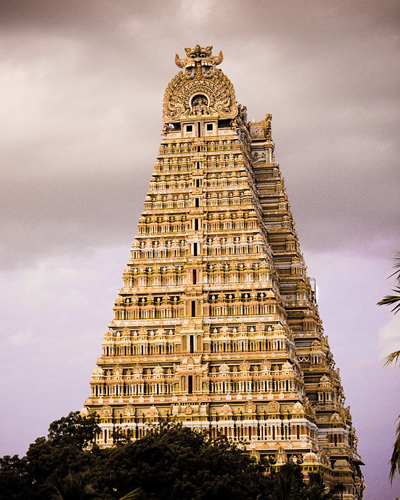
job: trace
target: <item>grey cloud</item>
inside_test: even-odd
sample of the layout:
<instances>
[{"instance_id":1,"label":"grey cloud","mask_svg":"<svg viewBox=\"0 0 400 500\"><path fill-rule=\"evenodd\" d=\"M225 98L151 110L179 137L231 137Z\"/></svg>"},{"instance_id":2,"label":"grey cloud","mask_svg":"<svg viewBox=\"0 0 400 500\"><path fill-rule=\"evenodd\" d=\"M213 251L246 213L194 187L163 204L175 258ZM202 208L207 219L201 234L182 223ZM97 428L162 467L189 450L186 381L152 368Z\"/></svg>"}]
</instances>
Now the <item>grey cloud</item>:
<instances>
[{"instance_id":1,"label":"grey cloud","mask_svg":"<svg viewBox=\"0 0 400 500\"><path fill-rule=\"evenodd\" d=\"M67 2L60 0L20 0L16 2L12 0L3 0L0 5L1 23L10 30L21 29L30 26L53 31L60 31L64 29L71 29L81 36L101 28L113 30L116 24L130 15L142 18L153 11L152 2L121 0L117 2L109 2L105 0L88 0L84 2L77 0L71 0ZM169 10L164 2L158 2L158 11Z\"/></svg>"},{"instance_id":2,"label":"grey cloud","mask_svg":"<svg viewBox=\"0 0 400 500\"><path fill-rule=\"evenodd\" d=\"M2 2L0 21L7 24L3 40L1 89L3 102L0 123L2 142L0 153L2 182L7 188L2 198L4 262L10 265L21 262L28 250L31 260L67 248L72 252L82 252L92 244L107 245L127 232L132 240L158 148L163 91L177 70L173 62L175 52L183 53L183 48L194 43L213 44L216 51L223 50L226 57L222 68L236 87L238 101L248 106L249 117L259 119L272 111L277 162L280 162L303 244L316 244L319 249L351 248L361 252L386 252L398 244L398 205L396 193L400 182L398 164L398 79L399 73L397 25L399 14L398 2L338 2L322 7L317 2L205 2L104 2L99 0L83 2Z\"/></svg>"}]
</instances>

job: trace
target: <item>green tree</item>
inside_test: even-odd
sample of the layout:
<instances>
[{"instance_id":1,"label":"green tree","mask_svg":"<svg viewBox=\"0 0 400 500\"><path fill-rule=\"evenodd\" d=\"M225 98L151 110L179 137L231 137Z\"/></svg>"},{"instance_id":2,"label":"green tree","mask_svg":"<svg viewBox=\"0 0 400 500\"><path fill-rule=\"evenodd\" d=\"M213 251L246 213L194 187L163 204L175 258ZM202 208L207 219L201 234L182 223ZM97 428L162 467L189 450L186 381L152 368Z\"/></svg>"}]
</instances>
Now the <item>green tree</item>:
<instances>
[{"instance_id":1,"label":"green tree","mask_svg":"<svg viewBox=\"0 0 400 500\"><path fill-rule=\"evenodd\" d=\"M334 489L329 492L325 492L325 487L322 475L318 473L313 473L309 474L309 478L307 483L305 482L300 465L288 463L279 468L273 475L272 490L272 495L265 498L269 500L331 500L338 498Z\"/></svg>"},{"instance_id":2,"label":"green tree","mask_svg":"<svg viewBox=\"0 0 400 500\"><path fill-rule=\"evenodd\" d=\"M119 500L138 500L141 492L140 493L140 488L136 488L136 489L120 498Z\"/></svg>"},{"instance_id":3,"label":"green tree","mask_svg":"<svg viewBox=\"0 0 400 500\"><path fill-rule=\"evenodd\" d=\"M266 481L263 465L254 461L250 456L222 436L212 440L204 433L199 433L181 425L171 425L167 423L155 429L140 440L110 449L102 471L99 471L98 482L101 491L116 499L127 494L136 488L140 488L135 497L139 499L164 500L191 499L195 500L212 499L254 499L261 495Z\"/></svg>"},{"instance_id":4,"label":"green tree","mask_svg":"<svg viewBox=\"0 0 400 500\"><path fill-rule=\"evenodd\" d=\"M96 494L92 486L89 482L89 477L88 473L79 473L73 474L69 473L67 477L59 479L55 479L53 483L53 487L49 493L50 500L88 500L96 498Z\"/></svg>"},{"instance_id":5,"label":"green tree","mask_svg":"<svg viewBox=\"0 0 400 500\"><path fill-rule=\"evenodd\" d=\"M396 286L391 290L395 293L392 295L386 295L377 305L387 305L394 306L392 310L395 314L400 311L400 252L396 252L394 259L394 263L393 267L394 271L388 278L395 277Z\"/></svg>"},{"instance_id":6,"label":"green tree","mask_svg":"<svg viewBox=\"0 0 400 500\"><path fill-rule=\"evenodd\" d=\"M50 424L47 440L44 436L37 439L29 448L23 460L23 468L21 474L27 483L27 493L25 497L34 500L46 500L58 494L58 498L64 498L68 489L77 488L79 483L87 476L98 459L99 451L98 447L94 444L99 428L93 415L86 417L82 416L77 412L72 412L67 416ZM65 496L65 498L73 498L73 496Z\"/></svg>"},{"instance_id":7,"label":"green tree","mask_svg":"<svg viewBox=\"0 0 400 500\"><path fill-rule=\"evenodd\" d=\"M65 444L72 445L81 450L95 443L96 437L100 432L100 428L97 424L97 418L95 414L90 414L87 416L83 416L78 412L70 412L67 417L63 417L60 419L51 423L49 427L48 440L52 445L61 445Z\"/></svg>"},{"instance_id":8,"label":"green tree","mask_svg":"<svg viewBox=\"0 0 400 500\"><path fill-rule=\"evenodd\" d=\"M391 311L397 314L400 310L400 252L396 252L394 259L394 266L393 264L394 271L388 278L395 277L396 286L392 290L394 294L385 296L377 305L387 305L394 306ZM389 480L392 482L396 474L400 474L400 421L396 430L396 438L393 446L393 450L390 462L390 467ZM385 360L385 366L393 363L397 363L400 359L400 350L396 350L388 355Z\"/></svg>"},{"instance_id":9,"label":"green tree","mask_svg":"<svg viewBox=\"0 0 400 500\"><path fill-rule=\"evenodd\" d=\"M274 500L297 500L301 492L305 485L300 467L294 464L289 463L282 466L276 474L274 483L273 496Z\"/></svg>"},{"instance_id":10,"label":"green tree","mask_svg":"<svg viewBox=\"0 0 400 500\"><path fill-rule=\"evenodd\" d=\"M28 499L33 500L47 500L51 498L75 498L82 498L76 495L66 496L67 489L72 489L73 484L78 485L98 460L99 450L94 443L96 435L99 430L94 416L83 417L77 411L50 424L47 440L44 436L37 439L29 448L25 457L21 459L17 456L0 458L0 497L12 500ZM88 487L83 487L82 491L88 491Z\"/></svg>"},{"instance_id":11,"label":"green tree","mask_svg":"<svg viewBox=\"0 0 400 500\"><path fill-rule=\"evenodd\" d=\"M292 464L285 465L270 474L265 473L271 464L264 460L256 461L240 446L235 445L222 435L212 440L207 433L201 433L182 426L164 423L154 428L143 438L134 442L122 439L121 433L116 432L116 446L106 449L101 449L93 443L98 430L95 417L83 417L77 413L71 413L66 417L52 423L47 438L39 438L30 446L25 458L20 459L16 456L0 458L0 498L11 500L133 500L326 500L333 498L331 494L325 494L322 477L311 475L308 485L304 481L300 466Z\"/></svg>"},{"instance_id":12,"label":"green tree","mask_svg":"<svg viewBox=\"0 0 400 500\"><path fill-rule=\"evenodd\" d=\"M26 493L29 489L30 485L30 479L26 471L26 463L25 459L20 459L17 454L12 457L6 456L0 459L0 498L11 500L23 500L27 498Z\"/></svg>"}]
</instances>

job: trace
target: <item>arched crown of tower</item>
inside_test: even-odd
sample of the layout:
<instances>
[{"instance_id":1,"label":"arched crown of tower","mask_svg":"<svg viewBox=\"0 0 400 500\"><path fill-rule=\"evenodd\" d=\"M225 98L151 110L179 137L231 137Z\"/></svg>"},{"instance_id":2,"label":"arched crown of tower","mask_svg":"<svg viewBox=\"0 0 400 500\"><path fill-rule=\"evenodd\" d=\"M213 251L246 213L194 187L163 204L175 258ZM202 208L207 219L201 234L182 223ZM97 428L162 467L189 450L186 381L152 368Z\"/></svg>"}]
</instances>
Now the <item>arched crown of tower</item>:
<instances>
[{"instance_id":1,"label":"arched crown of tower","mask_svg":"<svg viewBox=\"0 0 400 500\"><path fill-rule=\"evenodd\" d=\"M197 44L195 48L185 48L186 57L181 59L177 53L175 57L175 62L178 67L183 69L170 82L164 94L163 109L163 120L167 123L173 123L199 116L211 117L219 119L232 119L236 117L238 112L234 87L231 82L222 71L215 67L223 61L222 50L217 57L212 55L212 46L202 47Z\"/></svg>"}]
</instances>

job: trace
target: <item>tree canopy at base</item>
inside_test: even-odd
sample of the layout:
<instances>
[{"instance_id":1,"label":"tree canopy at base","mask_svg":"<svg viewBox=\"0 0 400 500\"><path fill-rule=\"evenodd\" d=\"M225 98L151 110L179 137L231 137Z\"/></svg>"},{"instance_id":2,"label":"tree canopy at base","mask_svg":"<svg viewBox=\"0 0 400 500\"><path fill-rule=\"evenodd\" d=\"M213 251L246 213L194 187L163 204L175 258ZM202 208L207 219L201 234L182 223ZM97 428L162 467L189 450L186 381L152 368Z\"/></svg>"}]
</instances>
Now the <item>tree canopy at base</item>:
<instances>
[{"instance_id":1,"label":"tree canopy at base","mask_svg":"<svg viewBox=\"0 0 400 500\"><path fill-rule=\"evenodd\" d=\"M155 427L140 440L131 442L122 438L121 434L116 433L116 445L102 450L94 442L99 429L94 416L84 417L76 412L51 424L47 438L38 438L30 447L24 458L6 456L0 459L0 498L11 500L29 499L34 500L85 500L214 500L327 500L334 497L333 492L326 494L322 478L318 475L313 475L307 485L304 481L300 466L288 463L275 471L265 473L269 465L266 461L256 461L246 452L223 436L212 439L205 433L201 433L182 426L165 423Z\"/></svg>"}]
</instances>

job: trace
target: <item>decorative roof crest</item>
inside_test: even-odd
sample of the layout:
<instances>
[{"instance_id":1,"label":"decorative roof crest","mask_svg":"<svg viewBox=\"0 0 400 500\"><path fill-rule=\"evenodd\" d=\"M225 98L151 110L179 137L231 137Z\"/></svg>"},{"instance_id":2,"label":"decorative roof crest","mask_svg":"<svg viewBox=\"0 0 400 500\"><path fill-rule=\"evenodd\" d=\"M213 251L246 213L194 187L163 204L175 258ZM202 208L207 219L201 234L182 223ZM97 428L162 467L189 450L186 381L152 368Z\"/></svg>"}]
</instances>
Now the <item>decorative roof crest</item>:
<instances>
[{"instance_id":1,"label":"decorative roof crest","mask_svg":"<svg viewBox=\"0 0 400 500\"><path fill-rule=\"evenodd\" d=\"M180 68L184 68L186 78L191 79L195 77L196 71L196 67L198 67L204 77L209 78L212 76L214 67L223 62L223 55L221 50L218 56L212 56L212 46L208 46L205 48L197 44L194 48L185 48L186 58L181 59L177 53L175 56L175 63Z\"/></svg>"},{"instance_id":2,"label":"decorative roof crest","mask_svg":"<svg viewBox=\"0 0 400 500\"><path fill-rule=\"evenodd\" d=\"M222 51L218 56L212 56L212 46L202 47L197 44L194 49L186 48L186 58L181 58L176 54L175 62L178 67L183 69L170 82L164 95L163 110L163 119L168 125L193 116L208 116L220 119L233 119L239 114L233 85L223 72L215 67L223 61ZM169 129L165 126L162 132L167 133Z\"/></svg>"}]
</instances>

